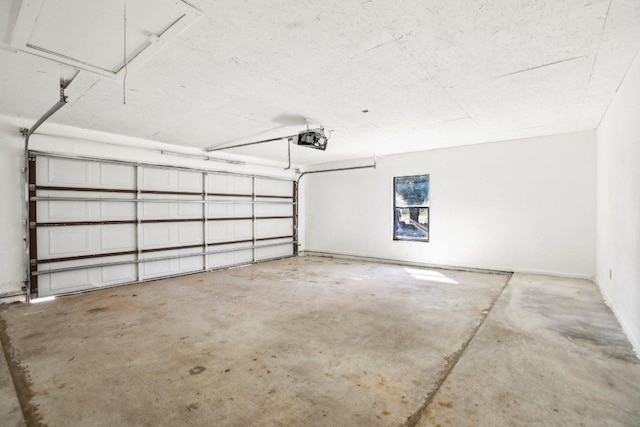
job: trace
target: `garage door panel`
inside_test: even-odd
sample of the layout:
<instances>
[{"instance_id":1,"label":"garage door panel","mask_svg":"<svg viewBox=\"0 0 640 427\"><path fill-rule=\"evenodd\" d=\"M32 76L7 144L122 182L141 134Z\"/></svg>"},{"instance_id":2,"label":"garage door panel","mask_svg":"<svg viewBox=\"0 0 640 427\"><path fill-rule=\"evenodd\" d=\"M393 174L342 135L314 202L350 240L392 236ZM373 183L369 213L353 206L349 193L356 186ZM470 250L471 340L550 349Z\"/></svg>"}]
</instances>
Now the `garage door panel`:
<instances>
[{"instance_id":1,"label":"garage door panel","mask_svg":"<svg viewBox=\"0 0 640 427\"><path fill-rule=\"evenodd\" d=\"M43 203L46 206L43 211L43 221L62 220L73 220L88 219L91 217L89 211L90 202L76 201L50 201Z\"/></svg>"},{"instance_id":2,"label":"garage door panel","mask_svg":"<svg viewBox=\"0 0 640 427\"><path fill-rule=\"evenodd\" d=\"M38 202L37 215L37 222L63 222L86 221L129 220L135 219L135 203L121 202L81 201L58 200ZM129 194L115 194L111 193L107 194L96 192L48 191L41 190L37 192L37 197L74 198L108 198L133 199L135 195Z\"/></svg>"},{"instance_id":3,"label":"garage door panel","mask_svg":"<svg viewBox=\"0 0 640 427\"><path fill-rule=\"evenodd\" d=\"M293 192L293 187L291 181L284 181L260 178L256 178L256 195L271 195L276 196L291 197Z\"/></svg>"},{"instance_id":4,"label":"garage door panel","mask_svg":"<svg viewBox=\"0 0 640 427\"><path fill-rule=\"evenodd\" d=\"M111 202L99 202L99 213L98 217L102 220L131 220L136 219L136 207L135 203Z\"/></svg>"},{"instance_id":5,"label":"garage door panel","mask_svg":"<svg viewBox=\"0 0 640 427\"><path fill-rule=\"evenodd\" d=\"M218 174L210 174L207 175L207 192L211 193L232 194L242 194L251 195L253 188L253 179L250 177L237 176Z\"/></svg>"},{"instance_id":6,"label":"garage door panel","mask_svg":"<svg viewBox=\"0 0 640 427\"><path fill-rule=\"evenodd\" d=\"M209 203L206 205L207 218L225 218L234 217L234 210L232 205L215 204ZM249 211L249 216L251 215L251 211Z\"/></svg>"},{"instance_id":7,"label":"garage door panel","mask_svg":"<svg viewBox=\"0 0 640 427\"><path fill-rule=\"evenodd\" d=\"M202 248L190 248L190 249L162 251L142 255L141 258L147 260L166 257L175 257L179 255L198 254L190 257L163 259L156 261L149 261L142 263L142 279L147 279L160 277L191 272L200 271L204 269L203 254L201 256Z\"/></svg>"},{"instance_id":8,"label":"garage door panel","mask_svg":"<svg viewBox=\"0 0 640 427\"><path fill-rule=\"evenodd\" d=\"M50 288L54 291L66 290L80 288L84 288L91 285L91 282L89 273L89 269L85 269L81 270L54 273L49 276L51 283Z\"/></svg>"},{"instance_id":9,"label":"garage door panel","mask_svg":"<svg viewBox=\"0 0 640 427\"><path fill-rule=\"evenodd\" d=\"M143 167L142 170L141 190L179 192L179 191L188 192L202 192L202 174L198 172L190 172L148 167Z\"/></svg>"},{"instance_id":10,"label":"garage door panel","mask_svg":"<svg viewBox=\"0 0 640 427\"><path fill-rule=\"evenodd\" d=\"M91 235L93 230L59 230L55 229L50 231L49 250L49 254L53 256L84 254L91 250L92 237Z\"/></svg>"},{"instance_id":11,"label":"garage door panel","mask_svg":"<svg viewBox=\"0 0 640 427\"><path fill-rule=\"evenodd\" d=\"M142 236L141 249L149 249L172 245L171 233L172 225L170 224L162 224L146 225L146 224L142 226ZM177 238L173 244L177 243Z\"/></svg>"},{"instance_id":12,"label":"garage door panel","mask_svg":"<svg viewBox=\"0 0 640 427\"><path fill-rule=\"evenodd\" d=\"M208 265L212 268L223 268L227 266L237 265L242 264L249 263L253 262L253 251L250 249L246 250L237 250L232 252L220 253L208 255Z\"/></svg>"},{"instance_id":13,"label":"garage door panel","mask_svg":"<svg viewBox=\"0 0 640 427\"><path fill-rule=\"evenodd\" d=\"M107 267L103 267L99 270L101 270L102 285L111 285L131 282L136 280L137 278L136 264L127 264L125 265L111 266Z\"/></svg>"},{"instance_id":14,"label":"garage door panel","mask_svg":"<svg viewBox=\"0 0 640 427\"><path fill-rule=\"evenodd\" d=\"M293 244L284 244L282 245L274 246L256 249L256 261L271 259L272 258L283 257L293 255Z\"/></svg>"},{"instance_id":15,"label":"garage door panel","mask_svg":"<svg viewBox=\"0 0 640 427\"><path fill-rule=\"evenodd\" d=\"M222 218L245 217L252 217L252 205L248 203L214 203L212 202L207 204L207 218ZM221 200L220 198L215 200Z\"/></svg>"},{"instance_id":16,"label":"garage door panel","mask_svg":"<svg viewBox=\"0 0 640 427\"><path fill-rule=\"evenodd\" d=\"M187 203L177 203L178 210L176 216L179 218L202 218L203 214L203 204Z\"/></svg>"},{"instance_id":17,"label":"garage door panel","mask_svg":"<svg viewBox=\"0 0 640 427\"><path fill-rule=\"evenodd\" d=\"M135 224L128 225L105 227L101 229L101 249L105 251L115 251L134 250L136 246L135 237Z\"/></svg>"},{"instance_id":18,"label":"garage door panel","mask_svg":"<svg viewBox=\"0 0 640 427\"><path fill-rule=\"evenodd\" d=\"M100 164L100 185L108 188L135 189L136 171L134 167L130 166L111 164Z\"/></svg>"},{"instance_id":19,"label":"garage door panel","mask_svg":"<svg viewBox=\"0 0 640 427\"><path fill-rule=\"evenodd\" d=\"M227 241L233 241L251 239L252 237L253 227L251 221L217 221L208 223L208 228L207 243L215 243Z\"/></svg>"},{"instance_id":20,"label":"garage door panel","mask_svg":"<svg viewBox=\"0 0 640 427\"><path fill-rule=\"evenodd\" d=\"M44 201L38 203L37 218L38 222L70 222L83 220L90 221L131 220L135 219L135 203L109 202L59 201Z\"/></svg>"},{"instance_id":21,"label":"garage door panel","mask_svg":"<svg viewBox=\"0 0 640 427\"><path fill-rule=\"evenodd\" d=\"M179 265L178 266L178 270L181 272L185 272L198 271L204 269L203 261L203 257L201 256L194 257L190 257L180 258L177 260Z\"/></svg>"},{"instance_id":22,"label":"garage door panel","mask_svg":"<svg viewBox=\"0 0 640 427\"><path fill-rule=\"evenodd\" d=\"M293 234L293 223L291 219L276 219L272 220L261 220L256 223L256 238L264 238L278 236L287 236Z\"/></svg>"},{"instance_id":23,"label":"garage door panel","mask_svg":"<svg viewBox=\"0 0 640 427\"><path fill-rule=\"evenodd\" d=\"M39 186L49 186L90 188L111 189L129 189L133 190L135 187L135 166L129 165L101 164L89 161L54 158L39 157L37 160L36 179Z\"/></svg>"},{"instance_id":24,"label":"garage door panel","mask_svg":"<svg viewBox=\"0 0 640 427\"><path fill-rule=\"evenodd\" d=\"M173 274L172 267L172 260L161 260L159 261L149 262L145 262L142 266L142 278L145 279L153 278L157 277L166 276Z\"/></svg>"},{"instance_id":25,"label":"garage door panel","mask_svg":"<svg viewBox=\"0 0 640 427\"><path fill-rule=\"evenodd\" d=\"M201 173L194 172L190 172L178 171L178 190L183 191L194 191L203 192L203 179Z\"/></svg>"},{"instance_id":26,"label":"garage door panel","mask_svg":"<svg viewBox=\"0 0 640 427\"><path fill-rule=\"evenodd\" d=\"M203 224L199 222L195 223L182 223L178 224L178 243L183 244L192 244L203 243Z\"/></svg>"},{"instance_id":27,"label":"garage door panel","mask_svg":"<svg viewBox=\"0 0 640 427\"><path fill-rule=\"evenodd\" d=\"M43 271L88 266L77 270L57 272L38 276L39 280L39 296L47 296L67 292L73 292L88 289L133 282L137 280L136 264L126 264L114 266L99 266L103 263L118 262L129 262L135 260L135 254L103 258L96 262L96 260L76 260L40 265L37 271Z\"/></svg>"},{"instance_id":28,"label":"garage door panel","mask_svg":"<svg viewBox=\"0 0 640 427\"><path fill-rule=\"evenodd\" d=\"M200 222L192 223L172 223L150 224L142 224L142 236L141 249L153 249L190 244L196 244L203 243L203 224Z\"/></svg>"},{"instance_id":29,"label":"garage door panel","mask_svg":"<svg viewBox=\"0 0 640 427\"><path fill-rule=\"evenodd\" d=\"M177 200L185 200L185 202L176 201L164 202L147 202L142 204L141 215L141 219L201 219L203 210L202 203L192 203L202 201L201 197L195 196L183 196L151 194L144 194L141 198L147 200L165 200L170 197Z\"/></svg>"},{"instance_id":30,"label":"garage door panel","mask_svg":"<svg viewBox=\"0 0 640 427\"><path fill-rule=\"evenodd\" d=\"M59 228L55 227L53 228L44 228L38 230L38 254L41 259L47 259L51 258L84 255L92 253L92 242L91 229L87 227L77 227L73 229Z\"/></svg>"},{"instance_id":31,"label":"garage door panel","mask_svg":"<svg viewBox=\"0 0 640 427\"><path fill-rule=\"evenodd\" d=\"M208 224L207 237L207 243L216 243L225 241L229 241L233 240L233 228L232 224L225 222L211 222Z\"/></svg>"},{"instance_id":32,"label":"garage door panel","mask_svg":"<svg viewBox=\"0 0 640 427\"><path fill-rule=\"evenodd\" d=\"M270 203L268 204L256 204L255 211L257 217L272 216L293 216L293 204L282 204Z\"/></svg>"},{"instance_id":33,"label":"garage door panel","mask_svg":"<svg viewBox=\"0 0 640 427\"><path fill-rule=\"evenodd\" d=\"M252 237L253 229L252 223L249 221L243 221L241 222L235 222L231 223L232 227L232 233L230 237L234 240L239 240L248 239Z\"/></svg>"},{"instance_id":34,"label":"garage door panel","mask_svg":"<svg viewBox=\"0 0 640 427\"><path fill-rule=\"evenodd\" d=\"M125 225L82 226L68 227L43 227L38 229L37 248L39 259L48 259L75 256L102 254L118 251L135 250L135 224L129 224Z\"/></svg>"},{"instance_id":35,"label":"garage door panel","mask_svg":"<svg viewBox=\"0 0 640 427\"><path fill-rule=\"evenodd\" d=\"M170 217L170 203L146 203L142 205L141 215L141 219L165 219Z\"/></svg>"},{"instance_id":36,"label":"garage door panel","mask_svg":"<svg viewBox=\"0 0 640 427\"><path fill-rule=\"evenodd\" d=\"M177 191L177 182L172 186L171 171L166 169L148 168L142 168L142 181L140 187L143 190L170 190Z\"/></svg>"},{"instance_id":37,"label":"garage door panel","mask_svg":"<svg viewBox=\"0 0 640 427\"><path fill-rule=\"evenodd\" d=\"M143 264L142 273L142 278L145 279L153 278L175 274L172 269L172 260L161 260L159 261L151 262L147 262Z\"/></svg>"},{"instance_id":38,"label":"garage door panel","mask_svg":"<svg viewBox=\"0 0 640 427\"><path fill-rule=\"evenodd\" d=\"M78 186L88 187L91 186L91 176L90 169L92 165L88 162L62 159L48 159L48 169L45 181L46 185L54 185L67 186L71 184ZM95 173L95 168L93 168Z\"/></svg>"}]
</instances>

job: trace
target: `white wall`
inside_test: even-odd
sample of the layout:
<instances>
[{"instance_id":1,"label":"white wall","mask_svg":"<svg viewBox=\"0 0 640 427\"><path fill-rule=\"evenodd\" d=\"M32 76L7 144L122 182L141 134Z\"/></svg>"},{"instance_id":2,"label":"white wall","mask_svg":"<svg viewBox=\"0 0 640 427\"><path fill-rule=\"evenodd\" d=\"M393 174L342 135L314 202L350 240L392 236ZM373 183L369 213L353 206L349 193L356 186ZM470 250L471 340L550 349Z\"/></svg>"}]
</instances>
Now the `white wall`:
<instances>
[{"instance_id":1,"label":"white wall","mask_svg":"<svg viewBox=\"0 0 640 427\"><path fill-rule=\"evenodd\" d=\"M302 182L305 236L302 249L308 251L379 258L429 264L517 271L539 272L593 278L595 262L595 131L576 133L428 151L378 158L378 169L307 175ZM393 176L431 174L431 224L430 243L393 241Z\"/></svg>"},{"instance_id":2,"label":"white wall","mask_svg":"<svg viewBox=\"0 0 640 427\"><path fill-rule=\"evenodd\" d=\"M222 170L243 173L293 178L294 172L285 170L278 162L261 161L264 164L256 164L253 159L246 156L235 156L225 153L216 153L216 157L245 161L246 165L239 165L166 155L161 153L161 149L191 153L197 151L161 143L69 127L46 124L38 131L54 134L57 136L32 135L29 148L36 150L69 154L162 164L166 164L212 170ZM11 300L3 297L20 291L25 281L26 259L23 222L26 212L24 201L24 174L20 173L24 162L24 141L19 132L19 128L31 126L35 121L3 116L0 116L0 192L3 200L0 205L0 302L7 302Z\"/></svg>"},{"instance_id":3,"label":"white wall","mask_svg":"<svg viewBox=\"0 0 640 427\"><path fill-rule=\"evenodd\" d=\"M637 56L602 121L597 132L597 271L596 280L604 295L618 317L624 329L637 352L640 353L640 56Z\"/></svg>"},{"instance_id":4,"label":"white wall","mask_svg":"<svg viewBox=\"0 0 640 427\"><path fill-rule=\"evenodd\" d=\"M23 153L23 140L19 132L19 127L6 121L0 120L0 194L2 198L0 205L0 299L3 295L20 292L25 277L26 261L23 224L23 212L25 208L23 175L21 171L24 162Z\"/></svg>"}]
</instances>

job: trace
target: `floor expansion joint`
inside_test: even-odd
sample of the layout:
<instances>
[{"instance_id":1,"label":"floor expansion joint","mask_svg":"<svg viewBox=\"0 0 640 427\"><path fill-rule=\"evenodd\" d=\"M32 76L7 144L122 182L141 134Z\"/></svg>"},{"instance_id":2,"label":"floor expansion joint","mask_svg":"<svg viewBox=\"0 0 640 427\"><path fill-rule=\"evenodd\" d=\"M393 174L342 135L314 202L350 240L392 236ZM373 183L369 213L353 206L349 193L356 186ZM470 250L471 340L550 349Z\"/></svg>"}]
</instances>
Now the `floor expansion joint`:
<instances>
[{"instance_id":1,"label":"floor expansion joint","mask_svg":"<svg viewBox=\"0 0 640 427\"><path fill-rule=\"evenodd\" d=\"M462 356L484 323L513 277L513 273L512 272L509 278L500 291L491 303L485 315L472 332L469 338L459 350L450 355L445 358L447 362L445 366L442 370L438 380L436 382L436 387L428 394L423 403L413 414L408 417L403 427L415 427L420 420L422 415L432 402L433 398L438 392L459 360Z\"/></svg>"}]
</instances>

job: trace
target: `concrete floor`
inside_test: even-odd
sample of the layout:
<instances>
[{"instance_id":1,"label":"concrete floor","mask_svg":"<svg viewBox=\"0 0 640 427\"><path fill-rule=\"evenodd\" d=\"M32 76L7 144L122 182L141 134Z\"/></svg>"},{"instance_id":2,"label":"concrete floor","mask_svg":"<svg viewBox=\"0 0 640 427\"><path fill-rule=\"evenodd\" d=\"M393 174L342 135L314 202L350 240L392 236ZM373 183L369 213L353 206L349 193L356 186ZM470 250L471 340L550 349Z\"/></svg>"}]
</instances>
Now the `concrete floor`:
<instances>
[{"instance_id":1,"label":"concrete floor","mask_svg":"<svg viewBox=\"0 0 640 427\"><path fill-rule=\"evenodd\" d=\"M640 365L614 318L591 282L538 276L471 273L309 257L301 257L247 267L98 291L39 304L6 306L0 309L0 334L17 392L9 385L0 385L0 425L21 425L18 399L27 425L189 425L272 426L307 425L329 426L416 425L640 425ZM1 368L0 381L8 376Z\"/></svg>"},{"instance_id":2,"label":"concrete floor","mask_svg":"<svg viewBox=\"0 0 640 427\"><path fill-rule=\"evenodd\" d=\"M640 363L611 311L604 303L595 285L589 281L541 276L515 274L478 332L424 413L419 426L444 425L471 426L534 425L575 426L640 426Z\"/></svg>"}]
</instances>

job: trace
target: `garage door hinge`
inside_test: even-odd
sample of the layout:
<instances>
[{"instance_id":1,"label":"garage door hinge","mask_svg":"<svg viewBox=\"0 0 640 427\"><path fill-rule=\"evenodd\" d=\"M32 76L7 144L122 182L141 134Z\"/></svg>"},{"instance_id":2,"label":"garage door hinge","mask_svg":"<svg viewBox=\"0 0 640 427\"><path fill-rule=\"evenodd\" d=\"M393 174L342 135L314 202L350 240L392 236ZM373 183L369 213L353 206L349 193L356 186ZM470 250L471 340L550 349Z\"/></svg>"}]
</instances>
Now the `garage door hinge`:
<instances>
[{"instance_id":1,"label":"garage door hinge","mask_svg":"<svg viewBox=\"0 0 640 427\"><path fill-rule=\"evenodd\" d=\"M37 260L35 259L30 259L30 264L34 266L37 264Z\"/></svg>"},{"instance_id":2,"label":"garage door hinge","mask_svg":"<svg viewBox=\"0 0 640 427\"><path fill-rule=\"evenodd\" d=\"M37 228L36 227L36 222L29 222L29 227L33 229Z\"/></svg>"}]
</instances>

